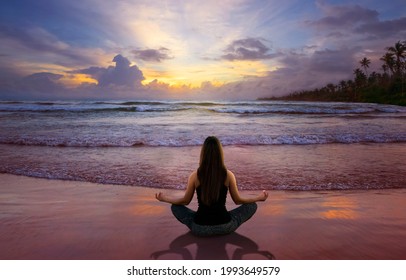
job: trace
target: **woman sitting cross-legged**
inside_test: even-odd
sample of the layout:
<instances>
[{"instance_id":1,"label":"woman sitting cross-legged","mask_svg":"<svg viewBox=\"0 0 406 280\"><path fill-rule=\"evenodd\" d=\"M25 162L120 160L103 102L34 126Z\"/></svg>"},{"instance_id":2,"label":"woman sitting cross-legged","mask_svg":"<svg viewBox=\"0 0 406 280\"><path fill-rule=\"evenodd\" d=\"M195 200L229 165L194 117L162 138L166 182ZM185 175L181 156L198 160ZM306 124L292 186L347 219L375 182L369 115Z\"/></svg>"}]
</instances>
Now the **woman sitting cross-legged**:
<instances>
[{"instance_id":1,"label":"woman sitting cross-legged","mask_svg":"<svg viewBox=\"0 0 406 280\"><path fill-rule=\"evenodd\" d=\"M240 196L234 174L225 167L222 147L220 142L215 136L209 136L205 141L201 150L199 168L190 175L186 189L183 197L176 199L170 198L160 192L155 195L157 200L172 204L171 210L175 217L189 228L193 234L200 236L206 236L226 234L233 232L243 223L252 217L256 211L257 207L256 201L265 201L268 197L268 193L264 191L256 197L250 198L245 198ZM226 198L228 191L234 203L240 206L230 211L226 210ZM198 202L198 208L196 212L186 207L192 199L196 191Z\"/></svg>"}]
</instances>

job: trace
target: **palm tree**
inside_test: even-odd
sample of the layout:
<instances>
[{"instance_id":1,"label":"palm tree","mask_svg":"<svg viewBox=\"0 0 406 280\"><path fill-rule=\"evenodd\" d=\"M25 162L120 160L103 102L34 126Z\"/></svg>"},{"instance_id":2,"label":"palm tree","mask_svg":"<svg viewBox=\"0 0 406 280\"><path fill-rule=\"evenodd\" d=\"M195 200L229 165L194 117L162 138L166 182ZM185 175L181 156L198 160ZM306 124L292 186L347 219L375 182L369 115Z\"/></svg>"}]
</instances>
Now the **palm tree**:
<instances>
[{"instance_id":1,"label":"palm tree","mask_svg":"<svg viewBox=\"0 0 406 280\"><path fill-rule=\"evenodd\" d=\"M373 71L368 78L368 84L370 85L374 85L379 79L380 75L374 71Z\"/></svg>"},{"instance_id":2,"label":"palm tree","mask_svg":"<svg viewBox=\"0 0 406 280\"><path fill-rule=\"evenodd\" d=\"M354 70L353 73L355 76L355 80L364 80L366 79L366 75L358 68Z\"/></svg>"},{"instance_id":3,"label":"palm tree","mask_svg":"<svg viewBox=\"0 0 406 280\"><path fill-rule=\"evenodd\" d=\"M405 70L406 72L406 60L404 56L403 60L403 64L402 67L403 65L403 70ZM403 41L403 44L405 50L406 48L406 41Z\"/></svg>"},{"instance_id":4,"label":"palm tree","mask_svg":"<svg viewBox=\"0 0 406 280\"><path fill-rule=\"evenodd\" d=\"M347 82L345 80L341 80L339 83L340 88L340 92L341 90L342 92L346 90L347 86Z\"/></svg>"},{"instance_id":5,"label":"palm tree","mask_svg":"<svg viewBox=\"0 0 406 280\"><path fill-rule=\"evenodd\" d=\"M348 82L347 83L348 87L347 87L350 91L354 91L354 81L350 79L346 81Z\"/></svg>"},{"instance_id":6,"label":"palm tree","mask_svg":"<svg viewBox=\"0 0 406 280\"><path fill-rule=\"evenodd\" d=\"M384 66L385 64L390 71L391 71L392 75L394 74L394 68L395 64L394 55L392 53L388 52L387 52L379 59L384 62Z\"/></svg>"},{"instance_id":7,"label":"palm tree","mask_svg":"<svg viewBox=\"0 0 406 280\"><path fill-rule=\"evenodd\" d=\"M385 64L384 63L381 67L384 72L384 74L387 74L388 66Z\"/></svg>"},{"instance_id":8,"label":"palm tree","mask_svg":"<svg viewBox=\"0 0 406 280\"><path fill-rule=\"evenodd\" d=\"M363 67L365 71L366 76L368 76L367 68L369 68L369 64L372 62L367 58L365 57L360 61L358 62L362 65L360 66Z\"/></svg>"},{"instance_id":9,"label":"palm tree","mask_svg":"<svg viewBox=\"0 0 406 280\"><path fill-rule=\"evenodd\" d=\"M387 48L388 52L389 53L396 57L396 64L395 62L396 68L396 72L398 76L401 73L403 60L405 59L406 55L406 44L399 41L394 45L396 46L389 47Z\"/></svg>"},{"instance_id":10,"label":"palm tree","mask_svg":"<svg viewBox=\"0 0 406 280\"><path fill-rule=\"evenodd\" d=\"M355 79L354 79L356 87L359 88L363 87L364 86L367 79L366 75L363 72L363 71L358 68L354 70L353 74L355 75Z\"/></svg>"},{"instance_id":11,"label":"palm tree","mask_svg":"<svg viewBox=\"0 0 406 280\"><path fill-rule=\"evenodd\" d=\"M387 64L383 64L381 67L383 71L383 74L381 76L381 81L382 85L387 85L390 81L390 77L388 73L388 70L389 68Z\"/></svg>"},{"instance_id":12,"label":"palm tree","mask_svg":"<svg viewBox=\"0 0 406 280\"><path fill-rule=\"evenodd\" d=\"M335 93L336 87L333 83L328 83L326 86L326 90L330 93Z\"/></svg>"},{"instance_id":13,"label":"palm tree","mask_svg":"<svg viewBox=\"0 0 406 280\"><path fill-rule=\"evenodd\" d=\"M366 76L363 72L363 71L358 68L356 69L355 69L353 73L355 76L354 82L355 86L354 97L356 101L358 97L358 91L365 86L366 80L367 82L367 78Z\"/></svg>"}]
</instances>

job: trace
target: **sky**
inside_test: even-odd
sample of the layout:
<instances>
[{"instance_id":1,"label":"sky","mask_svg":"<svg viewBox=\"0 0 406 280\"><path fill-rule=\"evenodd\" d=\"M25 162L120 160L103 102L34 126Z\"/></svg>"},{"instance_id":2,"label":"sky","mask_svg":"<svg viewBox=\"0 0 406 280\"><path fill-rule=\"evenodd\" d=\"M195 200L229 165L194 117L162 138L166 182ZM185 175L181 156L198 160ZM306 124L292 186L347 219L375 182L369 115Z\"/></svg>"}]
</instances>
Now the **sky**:
<instances>
[{"instance_id":1,"label":"sky","mask_svg":"<svg viewBox=\"0 0 406 280\"><path fill-rule=\"evenodd\" d=\"M164 99L247 100L261 97L280 96L297 90L310 89L353 78L353 70L358 67L361 59L366 56L371 60L370 71L379 71L382 64L379 59L385 52L385 48L406 39L406 6L403 0L382 1L378 0L339 1L335 0L304 1L300 0L274 0L262 1L248 0L162 1L140 0L57 0L4 0L0 12L0 100L131 99Z\"/></svg>"}]
</instances>

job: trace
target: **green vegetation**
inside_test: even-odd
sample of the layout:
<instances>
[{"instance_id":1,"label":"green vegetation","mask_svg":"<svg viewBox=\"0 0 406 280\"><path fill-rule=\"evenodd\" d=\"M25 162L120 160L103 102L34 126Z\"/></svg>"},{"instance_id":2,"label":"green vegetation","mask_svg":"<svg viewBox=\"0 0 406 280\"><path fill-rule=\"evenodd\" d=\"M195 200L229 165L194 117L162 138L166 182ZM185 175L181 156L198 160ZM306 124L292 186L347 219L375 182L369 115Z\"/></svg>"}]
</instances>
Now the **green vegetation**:
<instances>
[{"instance_id":1,"label":"green vegetation","mask_svg":"<svg viewBox=\"0 0 406 280\"><path fill-rule=\"evenodd\" d=\"M406 41L399 41L393 46L386 48L386 52L380 59L383 63L381 68L383 72L379 73L375 72L368 74L368 69L371 62L366 56L359 62L362 69L358 68L354 70L354 80L343 80L336 84L330 83L323 87L311 90L306 90L294 92L286 96L275 98L276 97L265 98L261 100L285 100L308 101L327 101L350 102L362 102L377 103L401 105L406 106Z\"/></svg>"}]
</instances>

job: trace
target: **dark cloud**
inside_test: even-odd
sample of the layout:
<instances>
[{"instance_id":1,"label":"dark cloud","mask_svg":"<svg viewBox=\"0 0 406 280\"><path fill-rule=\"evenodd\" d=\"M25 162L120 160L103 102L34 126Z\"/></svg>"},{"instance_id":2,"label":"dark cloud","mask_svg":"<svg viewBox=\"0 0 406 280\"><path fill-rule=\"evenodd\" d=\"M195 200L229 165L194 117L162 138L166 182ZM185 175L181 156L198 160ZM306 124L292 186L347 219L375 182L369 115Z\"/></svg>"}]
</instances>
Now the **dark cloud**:
<instances>
[{"instance_id":1,"label":"dark cloud","mask_svg":"<svg viewBox=\"0 0 406 280\"><path fill-rule=\"evenodd\" d=\"M270 48L263 43L264 39L258 38L247 38L245 39L235 40L225 49L224 54L221 58L227 60L254 60L271 59L277 56L274 54L269 54Z\"/></svg>"},{"instance_id":2,"label":"dark cloud","mask_svg":"<svg viewBox=\"0 0 406 280\"><path fill-rule=\"evenodd\" d=\"M361 49L357 48L348 48L345 47L337 49L327 49L314 51L310 54L292 52L286 53L280 61L283 66L276 71L269 73L274 77L276 76L285 82L288 77L296 77L292 81L292 86L296 83L305 89L309 89L313 86L320 86L328 82L335 82L341 79L347 79L351 77L352 71L357 64L357 52ZM297 90L301 88L296 88L293 90Z\"/></svg>"},{"instance_id":3,"label":"dark cloud","mask_svg":"<svg viewBox=\"0 0 406 280\"><path fill-rule=\"evenodd\" d=\"M48 56L51 54L56 56L54 57L59 57L59 62L54 61L55 64L67 66L70 65L79 65L88 64L93 62L92 58L87 55L82 53L77 49L62 41L58 37L46 30L40 27L31 25L27 26L20 26L18 27L11 25L0 24L0 38L2 41L3 48L7 48L11 50L21 49L23 52L32 53L39 55L44 55Z\"/></svg>"},{"instance_id":4,"label":"dark cloud","mask_svg":"<svg viewBox=\"0 0 406 280\"><path fill-rule=\"evenodd\" d=\"M158 62L162 62L160 61L174 58L169 55L169 49L165 48L161 48L157 49L135 50L131 52L134 54L135 58L145 61Z\"/></svg>"},{"instance_id":5,"label":"dark cloud","mask_svg":"<svg viewBox=\"0 0 406 280\"><path fill-rule=\"evenodd\" d=\"M0 83L1 88L0 93L0 97L4 99L8 99L12 100L19 99L51 99L60 98L63 96L67 97L69 94L66 88L60 81L63 77L63 75L56 74L48 72L39 72L26 76L22 78L15 79L6 85Z\"/></svg>"},{"instance_id":6,"label":"dark cloud","mask_svg":"<svg viewBox=\"0 0 406 280\"><path fill-rule=\"evenodd\" d=\"M123 86L129 88L137 88L141 87L141 82L145 79L142 72L136 65L130 66L131 62L126 58L119 54L115 56L113 60L116 64L116 66L110 66L106 68L100 67L93 67L69 72L72 73L78 73L90 75L90 76L98 81L98 86L102 87L111 86L109 85L118 86Z\"/></svg>"},{"instance_id":7,"label":"dark cloud","mask_svg":"<svg viewBox=\"0 0 406 280\"><path fill-rule=\"evenodd\" d=\"M42 72L38 73L35 73L31 75L25 77L21 79L21 84L28 89L30 89L36 91L53 91L61 89L63 86L58 82L62 77L63 79L63 75L56 74L48 72Z\"/></svg>"},{"instance_id":8,"label":"dark cloud","mask_svg":"<svg viewBox=\"0 0 406 280\"><path fill-rule=\"evenodd\" d=\"M390 37L399 36L399 38L404 38L406 34L406 16L399 19L383 21L366 23L359 26L354 31L361 34L365 34L373 36L377 38L386 38Z\"/></svg>"},{"instance_id":9,"label":"dark cloud","mask_svg":"<svg viewBox=\"0 0 406 280\"><path fill-rule=\"evenodd\" d=\"M320 72L343 73L343 74L347 73L351 73L354 65L354 61L355 49L348 49L334 50L326 49L321 51L317 51L310 57L309 62L309 70Z\"/></svg>"},{"instance_id":10,"label":"dark cloud","mask_svg":"<svg viewBox=\"0 0 406 280\"><path fill-rule=\"evenodd\" d=\"M357 48L343 48L334 50L328 49L314 51L311 55L302 53L292 52L286 53L279 61L285 66L281 68L301 70L306 77L306 73L315 73L319 74L330 73L331 75L351 73L353 68L357 62L355 55L359 49Z\"/></svg>"},{"instance_id":11,"label":"dark cloud","mask_svg":"<svg viewBox=\"0 0 406 280\"><path fill-rule=\"evenodd\" d=\"M19 73L13 68L8 67L8 65L0 65L0 99L5 97L5 93L6 95L13 87L16 82L17 81L21 79L21 74Z\"/></svg>"},{"instance_id":12,"label":"dark cloud","mask_svg":"<svg viewBox=\"0 0 406 280\"><path fill-rule=\"evenodd\" d=\"M360 23L369 23L378 22L378 12L370 9L364 8L358 5L338 6L332 6L322 5L321 7L323 11L326 15L320 19L312 21L307 21L307 24L314 27L325 30L337 29L349 27L356 25Z\"/></svg>"},{"instance_id":13,"label":"dark cloud","mask_svg":"<svg viewBox=\"0 0 406 280\"><path fill-rule=\"evenodd\" d=\"M343 39L352 35L366 35L367 40L374 40L392 37L403 38L406 34L406 17L402 17L397 19L381 21L379 18L379 13L375 10L373 10L356 5L348 5L332 6L325 4L319 4L320 7L324 15L322 18L315 20L306 22L307 25L317 29L317 30L327 32L326 37L330 38Z\"/></svg>"},{"instance_id":14,"label":"dark cloud","mask_svg":"<svg viewBox=\"0 0 406 280\"><path fill-rule=\"evenodd\" d=\"M29 49L33 50L37 50L49 52L60 51L63 49L63 44L58 41L56 37L53 36L49 33L42 29L38 27L31 27L33 26L23 28L6 25L0 25L0 38L7 39L23 46Z\"/></svg>"}]
</instances>

